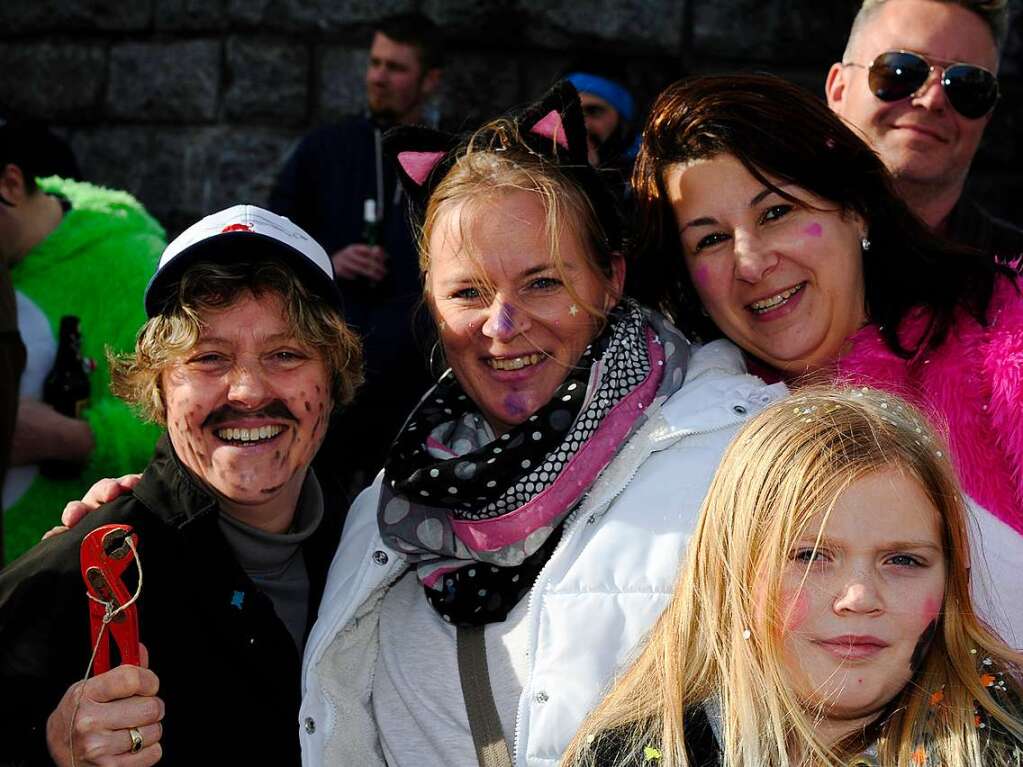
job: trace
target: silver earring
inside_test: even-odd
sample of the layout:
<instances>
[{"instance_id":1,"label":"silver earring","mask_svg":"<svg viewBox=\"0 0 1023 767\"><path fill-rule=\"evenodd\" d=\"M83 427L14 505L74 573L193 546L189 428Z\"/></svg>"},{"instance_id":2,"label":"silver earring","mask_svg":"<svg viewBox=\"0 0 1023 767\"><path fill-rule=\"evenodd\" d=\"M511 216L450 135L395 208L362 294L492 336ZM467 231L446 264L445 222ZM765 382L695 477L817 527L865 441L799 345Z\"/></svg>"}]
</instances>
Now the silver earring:
<instances>
[{"instance_id":1,"label":"silver earring","mask_svg":"<svg viewBox=\"0 0 1023 767\"><path fill-rule=\"evenodd\" d=\"M440 380L447 368L447 365L443 350L438 339L433 345L430 352L428 363L428 367L431 377L438 381ZM439 350L440 363L441 363L440 373L436 372L435 358Z\"/></svg>"},{"instance_id":2,"label":"silver earring","mask_svg":"<svg viewBox=\"0 0 1023 767\"><path fill-rule=\"evenodd\" d=\"M861 247L864 252L869 251L871 247L871 242L867 236L863 236L861 239Z\"/></svg>"}]
</instances>

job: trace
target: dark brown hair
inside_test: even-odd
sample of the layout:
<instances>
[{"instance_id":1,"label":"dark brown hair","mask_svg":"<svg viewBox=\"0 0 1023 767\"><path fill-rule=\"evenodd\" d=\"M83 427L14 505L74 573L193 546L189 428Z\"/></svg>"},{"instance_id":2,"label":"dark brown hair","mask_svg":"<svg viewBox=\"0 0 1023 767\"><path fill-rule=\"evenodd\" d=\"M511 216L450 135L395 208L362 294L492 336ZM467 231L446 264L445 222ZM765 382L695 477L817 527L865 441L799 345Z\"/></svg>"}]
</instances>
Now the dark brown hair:
<instances>
[{"instance_id":1,"label":"dark brown hair","mask_svg":"<svg viewBox=\"0 0 1023 767\"><path fill-rule=\"evenodd\" d=\"M394 42L415 47L418 52L423 76L431 69L444 67L444 44L442 32L431 19L421 13L406 13L387 17L376 24L375 30Z\"/></svg>"},{"instance_id":2,"label":"dark brown hair","mask_svg":"<svg viewBox=\"0 0 1023 767\"><path fill-rule=\"evenodd\" d=\"M669 313L682 330L704 341L724 335L702 312L683 258L680 239L664 180L670 166L725 154L733 154L755 178L782 197L805 205L778 186L792 183L867 221L871 247L862 257L868 315L879 326L889 348L903 356L941 343L959 306L984 325L997 267L992 256L949 243L926 227L895 192L890 175L877 155L820 100L801 88L772 75L704 76L671 85L660 95L650 112L633 178L640 227L627 292ZM896 334L900 323L911 308L925 305L930 311L930 326L912 348L904 348Z\"/></svg>"}]
</instances>

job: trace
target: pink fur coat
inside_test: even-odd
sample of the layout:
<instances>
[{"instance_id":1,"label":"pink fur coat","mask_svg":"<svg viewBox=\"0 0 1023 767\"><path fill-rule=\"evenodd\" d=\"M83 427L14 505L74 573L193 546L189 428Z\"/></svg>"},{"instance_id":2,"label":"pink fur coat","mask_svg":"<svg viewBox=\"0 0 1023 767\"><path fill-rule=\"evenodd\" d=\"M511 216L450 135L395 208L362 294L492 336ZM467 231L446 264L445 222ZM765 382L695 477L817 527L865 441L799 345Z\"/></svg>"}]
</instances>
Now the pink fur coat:
<instances>
[{"instance_id":1,"label":"pink fur coat","mask_svg":"<svg viewBox=\"0 0 1023 767\"><path fill-rule=\"evenodd\" d=\"M962 312L940 348L923 352L908 361L898 357L885 345L875 325L866 327L852 337L850 350L838 362L839 379L873 386L899 394L920 406L947 435L952 459L966 493L990 512L1023 534L1023 296L1012 280L999 278L989 307L987 328L982 326ZM919 337L926 319L921 310L904 320L899 336L907 340Z\"/></svg>"}]
</instances>

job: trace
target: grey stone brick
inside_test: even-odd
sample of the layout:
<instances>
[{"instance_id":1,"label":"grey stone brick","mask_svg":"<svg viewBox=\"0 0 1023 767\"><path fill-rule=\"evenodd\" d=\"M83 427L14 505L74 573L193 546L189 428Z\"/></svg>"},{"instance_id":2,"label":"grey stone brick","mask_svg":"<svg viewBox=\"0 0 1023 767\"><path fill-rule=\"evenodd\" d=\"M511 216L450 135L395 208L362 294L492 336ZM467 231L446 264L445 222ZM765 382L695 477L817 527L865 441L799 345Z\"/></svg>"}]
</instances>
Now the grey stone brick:
<instances>
[{"instance_id":1,"label":"grey stone brick","mask_svg":"<svg viewBox=\"0 0 1023 767\"><path fill-rule=\"evenodd\" d=\"M161 205L169 190L181 183L181 170L178 162L160 162L160 155L153 150L156 143L152 131L143 127L103 127L77 129L70 137L70 143L85 177L97 184L127 191L134 195L158 218Z\"/></svg>"},{"instance_id":2,"label":"grey stone brick","mask_svg":"<svg viewBox=\"0 0 1023 767\"><path fill-rule=\"evenodd\" d=\"M229 18L244 24L296 31L338 32L366 25L387 16L414 10L414 3L409 0L278 0L226 0Z\"/></svg>"},{"instance_id":3,"label":"grey stone brick","mask_svg":"<svg viewBox=\"0 0 1023 767\"><path fill-rule=\"evenodd\" d=\"M238 120L270 118L284 124L294 124L302 122L306 115L307 103L309 56L307 49L299 44L281 43L263 39L241 39L236 37L228 40L226 48L229 85L225 94L225 107L228 117Z\"/></svg>"},{"instance_id":4,"label":"grey stone brick","mask_svg":"<svg viewBox=\"0 0 1023 767\"><path fill-rule=\"evenodd\" d=\"M0 102L22 113L48 120L70 117L81 119L95 116L101 100L101 93L106 74L106 50L99 46L68 44L35 43L0 45L0 59L3 63L3 75L0 79Z\"/></svg>"},{"instance_id":5,"label":"grey stone brick","mask_svg":"<svg viewBox=\"0 0 1023 767\"><path fill-rule=\"evenodd\" d=\"M682 2L650 2L646 0L522 0L519 6L535 20L522 29L525 36L541 44L560 44L562 35L574 40L606 41L625 49L644 49L650 52L677 51L680 43L682 23Z\"/></svg>"},{"instance_id":6,"label":"grey stone brick","mask_svg":"<svg viewBox=\"0 0 1023 767\"><path fill-rule=\"evenodd\" d=\"M324 50L320 57L319 80L319 117L321 121L337 119L342 116L362 111L366 106L365 89L365 74L368 61L368 50L363 48L352 48L339 46Z\"/></svg>"},{"instance_id":7,"label":"grey stone brick","mask_svg":"<svg viewBox=\"0 0 1023 767\"><path fill-rule=\"evenodd\" d=\"M693 0L692 50L686 53L701 68L707 68L714 61L768 61L776 63L805 62L827 65L841 57L855 10L851 4L816 0L776 0L770 3L759 0Z\"/></svg>"},{"instance_id":8,"label":"grey stone brick","mask_svg":"<svg viewBox=\"0 0 1023 767\"><path fill-rule=\"evenodd\" d=\"M439 101L440 114L445 123L471 128L506 111L523 100L518 60L512 56L501 56L500 66L494 66L493 59L483 53L457 53L449 57Z\"/></svg>"},{"instance_id":9,"label":"grey stone brick","mask_svg":"<svg viewBox=\"0 0 1023 767\"><path fill-rule=\"evenodd\" d=\"M246 129L219 127L154 129L138 126L132 127L82 129L73 134L71 142L85 174L97 183L132 192L163 225L171 238L203 216L233 204L242 202L264 205L275 177L295 138L295 134L268 129Z\"/></svg>"},{"instance_id":10,"label":"grey stone brick","mask_svg":"<svg viewBox=\"0 0 1023 767\"><path fill-rule=\"evenodd\" d=\"M468 40L478 44L482 41L498 40L507 41L518 37L527 17L517 6L516 0L424 0L420 5L420 11L429 17L442 29L447 39Z\"/></svg>"},{"instance_id":11,"label":"grey stone brick","mask_svg":"<svg viewBox=\"0 0 1023 767\"><path fill-rule=\"evenodd\" d=\"M264 22L271 22L274 28L280 28L281 24L280 15L271 13L270 9L272 4L272 0L225 0L227 15L232 24L247 26L256 26Z\"/></svg>"},{"instance_id":12,"label":"grey stone brick","mask_svg":"<svg viewBox=\"0 0 1023 767\"><path fill-rule=\"evenodd\" d=\"M209 194L208 204L212 211L238 203L248 203L265 206L279 171L295 143L296 135L268 129L252 129L248 130L230 130L218 138L215 150L210 153L207 166L213 181Z\"/></svg>"},{"instance_id":13,"label":"grey stone brick","mask_svg":"<svg viewBox=\"0 0 1023 767\"><path fill-rule=\"evenodd\" d=\"M24 33L64 30L75 32L86 30L143 30L150 26L152 15L152 0L41 0L4 0L0 5L0 36L9 36Z\"/></svg>"},{"instance_id":14,"label":"grey stone brick","mask_svg":"<svg viewBox=\"0 0 1023 767\"><path fill-rule=\"evenodd\" d=\"M216 116L218 92L220 83L220 44L214 41L198 40L172 43L128 43L116 46L111 51L109 90L107 94L108 111L114 116L134 120L181 120L187 122L200 122L210 120Z\"/></svg>"},{"instance_id":15,"label":"grey stone brick","mask_svg":"<svg viewBox=\"0 0 1023 767\"><path fill-rule=\"evenodd\" d=\"M354 25L371 23L389 15L413 11L414 7L412 0L326 0L283 0L284 13L292 25L301 29L314 28L324 30L340 30Z\"/></svg>"},{"instance_id":16,"label":"grey stone brick","mask_svg":"<svg viewBox=\"0 0 1023 767\"><path fill-rule=\"evenodd\" d=\"M159 30L184 30L207 31L223 29L227 25L229 18L226 6L226 0L155 0L154 17L154 26Z\"/></svg>"}]
</instances>

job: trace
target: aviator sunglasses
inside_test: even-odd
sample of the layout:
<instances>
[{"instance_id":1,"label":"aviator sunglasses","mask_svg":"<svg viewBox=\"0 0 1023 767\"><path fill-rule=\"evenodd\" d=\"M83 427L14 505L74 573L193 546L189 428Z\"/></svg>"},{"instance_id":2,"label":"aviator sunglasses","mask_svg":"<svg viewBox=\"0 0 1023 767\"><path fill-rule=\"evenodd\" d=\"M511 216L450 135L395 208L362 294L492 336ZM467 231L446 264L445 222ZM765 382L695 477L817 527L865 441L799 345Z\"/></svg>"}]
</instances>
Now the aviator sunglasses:
<instances>
[{"instance_id":1,"label":"aviator sunglasses","mask_svg":"<svg viewBox=\"0 0 1023 767\"><path fill-rule=\"evenodd\" d=\"M941 62L942 66L933 65L921 55L909 51L895 50L880 53L869 66L846 62L842 65L868 69L868 84L873 94L882 101L893 102L914 96L927 82L933 69L939 69L940 82L949 103L961 115L969 119L978 119L988 114L993 108L999 97L998 81L991 71L975 65L952 62Z\"/></svg>"}]
</instances>

